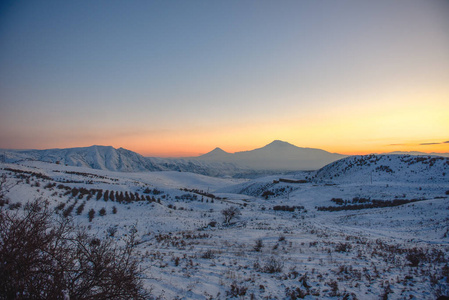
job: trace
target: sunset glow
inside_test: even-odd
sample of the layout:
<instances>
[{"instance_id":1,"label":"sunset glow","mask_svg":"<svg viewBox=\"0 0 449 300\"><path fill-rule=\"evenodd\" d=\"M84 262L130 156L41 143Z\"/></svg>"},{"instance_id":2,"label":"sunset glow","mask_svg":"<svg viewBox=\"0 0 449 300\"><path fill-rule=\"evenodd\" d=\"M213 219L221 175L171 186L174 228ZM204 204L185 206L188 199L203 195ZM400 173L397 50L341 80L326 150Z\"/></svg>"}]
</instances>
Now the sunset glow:
<instances>
[{"instance_id":1,"label":"sunset glow","mask_svg":"<svg viewBox=\"0 0 449 300\"><path fill-rule=\"evenodd\" d=\"M343 154L362 154L398 151L449 152L449 2L436 1L326 1L322 2L296 1L221 2L161 1L135 2L50 1L43 3L19 1L0 6L0 148L19 149L35 149L81 147L95 144L126 148L146 156L197 156L218 147L230 153L260 148L274 140L283 140L300 147L310 147Z\"/></svg>"}]
</instances>

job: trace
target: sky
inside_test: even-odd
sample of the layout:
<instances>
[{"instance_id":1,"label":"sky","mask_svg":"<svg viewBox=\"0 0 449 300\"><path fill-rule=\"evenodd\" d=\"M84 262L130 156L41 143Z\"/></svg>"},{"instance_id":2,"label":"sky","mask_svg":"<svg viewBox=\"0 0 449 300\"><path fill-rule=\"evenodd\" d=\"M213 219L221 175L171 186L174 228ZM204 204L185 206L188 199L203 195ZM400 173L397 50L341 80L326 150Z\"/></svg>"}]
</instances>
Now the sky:
<instances>
[{"instance_id":1,"label":"sky","mask_svg":"<svg viewBox=\"0 0 449 300\"><path fill-rule=\"evenodd\" d=\"M147 156L195 156L219 147L228 152L244 151L262 147L274 140L283 140L300 147L311 147L344 154L361 154L400 151L449 152L449 1L434 0L360 1L332 0L302 1L91 1L2 1L0 5L0 149L44 149L108 145L125 148Z\"/></svg>"}]
</instances>

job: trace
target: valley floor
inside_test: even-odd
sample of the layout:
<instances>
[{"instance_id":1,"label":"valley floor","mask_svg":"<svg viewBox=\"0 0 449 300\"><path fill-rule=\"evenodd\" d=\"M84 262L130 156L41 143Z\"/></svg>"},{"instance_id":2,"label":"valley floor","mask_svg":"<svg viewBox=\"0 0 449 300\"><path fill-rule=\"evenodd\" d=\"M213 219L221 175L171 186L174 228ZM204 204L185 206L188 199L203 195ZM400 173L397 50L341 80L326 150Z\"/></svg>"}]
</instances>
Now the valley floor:
<instances>
[{"instance_id":1,"label":"valley floor","mask_svg":"<svg viewBox=\"0 0 449 300\"><path fill-rule=\"evenodd\" d=\"M181 172L127 173L102 171L35 162L21 164L2 164L0 172L2 176L3 209L21 210L26 202L36 199L48 200L50 205L99 237L118 240L134 226L138 229L139 241L137 254L142 266L145 285L155 299L432 299L449 294L449 203L448 198L449 183L372 182L331 184L309 180L310 173L298 173L287 177L291 182L279 180L281 176L272 176L253 180L241 179L222 179ZM225 224L223 212L232 207L238 208L237 216ZM403 205L378 207L376 201L406 200ZM360 203L367 205L363 210L352 206ZM89 221L88 213L94 209L95 216ZM103 207L105 214L98 215Z\"/></svg>"}]
</instances>

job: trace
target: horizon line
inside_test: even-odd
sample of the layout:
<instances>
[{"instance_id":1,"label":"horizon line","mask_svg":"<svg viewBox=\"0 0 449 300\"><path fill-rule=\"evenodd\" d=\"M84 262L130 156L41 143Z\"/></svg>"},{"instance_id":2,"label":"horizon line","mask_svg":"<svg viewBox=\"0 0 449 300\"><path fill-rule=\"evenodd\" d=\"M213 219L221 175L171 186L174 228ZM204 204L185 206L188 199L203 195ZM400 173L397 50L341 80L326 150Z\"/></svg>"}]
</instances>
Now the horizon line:
<instances>
[{"instance_id":1,"label":"horizon line","mask_svg":"<svg viewBox=\"0 0 449 300\"><path fill-rule=\"evenodd\" d=\"M449 152L422 151L416 150L397 150L388 152L364 151L354 151L332 152L321 148L311 147L302 147L280 140L273 140L273 141L261 147L258 147L253 149L230 152L224 150L220 147L216 147L211 150L206 152L190 151L179 151L146 153L142 151L131 150L133 148L118 147L111 145L104 145L94 144L87 146L58 147L44 148L0 148L0 150L13 151L34 151L57 150L96 147L94 146L103 147L111 147L115 149L123 149L137 153L143 157L164 158L195 158L209 153L217 149L219 149L229 154L235 154L241 152L245 152L263 148L276 141L286 143L298 148L313 149L322 150L333 154L337 154L347 156L366 155L377 154L375 155L392 154L399 152L406 153L411 153L415 152L428 155L437 154L449 154ZM422 146L423 143L419 144L413 144L413 146ZM400 146L408 146L405 144L400 144ZM440 144L439 142L434 144Z\"/></svg>"}]
</instances>

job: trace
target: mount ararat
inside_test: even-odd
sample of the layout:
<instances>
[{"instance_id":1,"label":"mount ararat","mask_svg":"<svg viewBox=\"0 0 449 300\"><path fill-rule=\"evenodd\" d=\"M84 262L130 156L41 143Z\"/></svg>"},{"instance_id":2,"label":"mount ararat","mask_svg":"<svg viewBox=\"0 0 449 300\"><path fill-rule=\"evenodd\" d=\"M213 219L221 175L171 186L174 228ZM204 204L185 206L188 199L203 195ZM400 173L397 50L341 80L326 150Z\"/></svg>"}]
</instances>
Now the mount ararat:
<instances>
[{"instance_id":1,"label":"mount ararat","mask_svg":"<svg viewBox=\"0 0 449 300\"><path fill-rule=\"evenodd\" d=\"M259 170L281 170L285 171L304 170L316 170L332 162L347 157L344 155L332 153L319 149L298 147L287 142L276 140L265 146L252 150L233 153L228 153L217 147L212 151L196 158L198 160L216 162L225 162L234 164L241 167Z\"/></svg>"}]
</instances>

